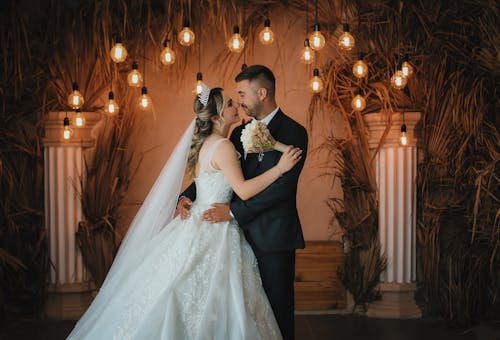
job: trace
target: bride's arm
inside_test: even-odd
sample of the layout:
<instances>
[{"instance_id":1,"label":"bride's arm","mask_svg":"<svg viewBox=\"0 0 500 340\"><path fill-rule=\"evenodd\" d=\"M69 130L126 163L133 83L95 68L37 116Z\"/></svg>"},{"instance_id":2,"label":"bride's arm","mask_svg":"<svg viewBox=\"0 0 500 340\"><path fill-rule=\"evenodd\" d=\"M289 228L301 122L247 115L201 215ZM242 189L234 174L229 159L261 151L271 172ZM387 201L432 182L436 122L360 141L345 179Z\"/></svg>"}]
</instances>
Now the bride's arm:
<instances>
[{"instance_id":1,"label":"bride's arm","mask_svg":"<svg viewBox=\"0 0 500 340\"><path fill-rule=\"evenodd\" d=\"M301 150L291 147L282 154L280 161L276 165L259 176L246 180L243 175L234 145L229 141L224 141L218 146L212 159L213 164L216 168L221 170L236 194L243 200L249 199L261 192L280 177L284 173L290 170L301 158Z\"/></svg>"}]
</instances>

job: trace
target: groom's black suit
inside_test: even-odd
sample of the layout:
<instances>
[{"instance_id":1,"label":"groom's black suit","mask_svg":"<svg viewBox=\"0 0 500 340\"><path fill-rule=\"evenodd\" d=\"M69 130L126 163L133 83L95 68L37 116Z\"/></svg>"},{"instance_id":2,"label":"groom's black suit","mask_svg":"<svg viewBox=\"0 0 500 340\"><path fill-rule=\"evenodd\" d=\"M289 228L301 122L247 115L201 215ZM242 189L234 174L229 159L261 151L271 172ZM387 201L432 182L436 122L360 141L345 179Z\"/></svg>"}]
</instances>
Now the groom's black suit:
<instances>
[{"instance_id":1,"label":"groom's black suit","mask_svg":"<svg viewBox=\"0 0 500 340\"><path fill-rule=\"evenodd\" d=\"M269 132L276 140L288 145L292 145L303 150L301 161L293 168L259 194L248 200L243 201L235 194L230 205L231 211L253 249L258 261L260 273L264 287L283 335L284 339L293 339L294 327L293 283L295 272L295 249L304 248L304 240L296 206L296 196L298 179L304 164L307 151L308 139L305 128L279 110L268 125ZM273 151L266 152L259 158L259 154L251 153L244 159L244 151L240 138L243 125L235 128L230 138L237 150L242 156L240 160L245 179L249 179L259 175L276 165L281 157L281 152ZM194 200L195 196L195 188L193 184L182 194Z\"/></svg>"},{"instance_id":2,"label":"groom's black suit","mask_svg":"<svg viewBox=\"0 0 500 340\"><path fill-rule=\"evenodd\" d=\"M304 248L304 243L301 226L296 207L296 194L299 175L303 167L307 150L307 134L306 129L279 110L270 122L268 128L271 134L276 140L288 145L292 145L303 150L303 158L296 166L259 194L249 200L243 201L235 195L231 203L231 210L240 226L244 230L249 242L261 252L274 252L294 250L298 248ZM277 164L282 154L277 151L267 151L259 162L259 153L249 153L246 158L241 157L243 173L246 179L255 177L270 169ZM240 140L241 132L244 126L238 126L234 130L230 138L239 153L244 154L242 143Z\"/></svg>"}]
</instances>

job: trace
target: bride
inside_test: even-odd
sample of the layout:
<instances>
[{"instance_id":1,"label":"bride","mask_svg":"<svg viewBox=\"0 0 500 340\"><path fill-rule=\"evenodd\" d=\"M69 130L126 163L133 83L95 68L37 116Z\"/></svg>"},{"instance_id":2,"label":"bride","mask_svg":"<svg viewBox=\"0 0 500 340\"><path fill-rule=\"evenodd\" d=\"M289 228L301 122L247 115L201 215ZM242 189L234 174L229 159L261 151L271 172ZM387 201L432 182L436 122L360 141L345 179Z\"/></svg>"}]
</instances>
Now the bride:
<instances>
[{"instance_id":1,"label":"bride","mask_svg":"<svg viewBox=\"0 0 500 340\"><path fill-rule=\"evenodd\" d=\"M230 126L239 120L236 103L226 96L221 88L204 89L193 105L197 117L182 137L133 221L104 283L90 307L75 326L67 339L281 339L281 334L262 286L255 257L239 228L234 221L213 224L202 221L202 213L214 202L229 202L234 192L243 199L248 199L259 193L296 164L301 159L301 150L290 147L284 152L278 164L258 177L248 180L244 179L236 151L232 143L226 139ZM197 198L191 207L189 219L181 220L179 216L172 220L184 172L196 179Z\"/></svg>"}]
</instances>

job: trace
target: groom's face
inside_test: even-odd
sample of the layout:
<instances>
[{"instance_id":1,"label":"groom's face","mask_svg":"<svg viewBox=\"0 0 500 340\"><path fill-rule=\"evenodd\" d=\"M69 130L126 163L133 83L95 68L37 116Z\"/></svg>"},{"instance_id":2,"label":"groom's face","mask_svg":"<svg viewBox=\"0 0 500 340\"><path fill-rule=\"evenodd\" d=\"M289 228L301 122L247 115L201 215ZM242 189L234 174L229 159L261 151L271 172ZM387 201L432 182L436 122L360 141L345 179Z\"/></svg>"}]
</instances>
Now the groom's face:
<instances>
[{"instance_id":1,"label":"groom's face","mask_svg":"<svg viewBox=\"0 0 500 340\"><path fill-rule=\"evenodd\" d=\"M238 98L240 106L244 109L246 114L250 116L258 119L263 113L263 106L262 102L259 97L258 92L259 88L257 82L251 82L247 80L243 80L237 83Z\"/></svg>"}]
</instances>

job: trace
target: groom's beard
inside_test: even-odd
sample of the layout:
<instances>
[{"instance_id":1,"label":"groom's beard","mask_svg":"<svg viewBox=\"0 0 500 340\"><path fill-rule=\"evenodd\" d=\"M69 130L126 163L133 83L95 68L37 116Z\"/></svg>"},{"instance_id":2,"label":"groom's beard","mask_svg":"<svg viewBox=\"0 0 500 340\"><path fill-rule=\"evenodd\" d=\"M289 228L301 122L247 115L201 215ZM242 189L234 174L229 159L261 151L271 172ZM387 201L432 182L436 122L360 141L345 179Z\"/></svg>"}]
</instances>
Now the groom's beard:
<instances>
[{"instance_id":1,"label":"groom's beard","mask_svg":"<svg viewBox=\"0 0 500 340\"><path fill-rule=\"evenodd\" d=\"M258 104L252 107L248 107L248 106L244 104L240 104L240 105L243 109L245 111L246 115L251 117L256 118L261 115L263 114L263 105L260 105Z\"/></svg>"}]
</instances>

